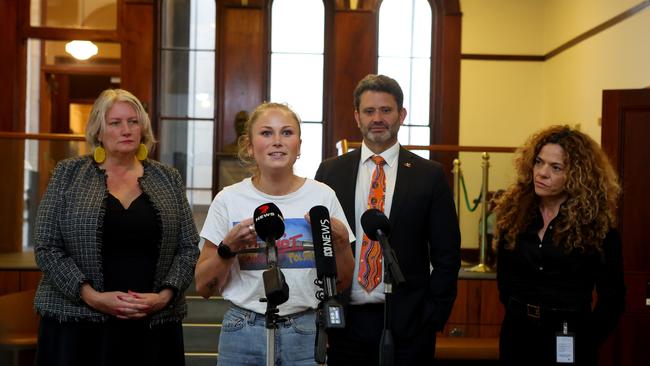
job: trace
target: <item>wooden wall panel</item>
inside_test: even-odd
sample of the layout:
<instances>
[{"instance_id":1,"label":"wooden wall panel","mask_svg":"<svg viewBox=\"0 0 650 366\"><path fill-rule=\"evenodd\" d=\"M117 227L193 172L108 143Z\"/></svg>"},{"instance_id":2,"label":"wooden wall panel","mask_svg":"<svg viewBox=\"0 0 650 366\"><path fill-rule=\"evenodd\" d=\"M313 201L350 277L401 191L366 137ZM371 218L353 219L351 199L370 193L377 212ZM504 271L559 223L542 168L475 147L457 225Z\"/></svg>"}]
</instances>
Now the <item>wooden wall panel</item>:
<instances>
[{"instance_id":1,"label":"wooden wall panel","mask_svg":"<svg viewBox=\"0 0 650 366\"><path fill-rule=\"evenodd\" d=\"M19 2L16 0L4 0L0 2L0 14L2 14L2 21L0 21L0 54L2 58L0 70L0 99L3 103L0 103L0 131L15 131L18 115L18 94L19 86L17 82L19 71L18 65L20 61L17 33L18 25L18 6Z\"/></svg>"},{"instance_id":2,"label":"wooden wall panel","mask_svg":"<svg viewBox=\"0 0 650 366\"><path fill-rule=\"evenodd\" d=\"M468 302L470 301L468 297L468 287L469 281L459 280L457 283L457 296L448 321L449 324L459 324L466 323L468 318L467 310Z\"/></svg>"},{"instance_id":3,"label":"wooden wall panel","mask_svg":"<svg viewBox=\"0 0 650 366\"><path fill-rule=\"evenodd\" d=\"M118 25L121 43L121 87L131 92L140 99L151 116L151 108L153 96L153 83L154 77L153 73L154 63L154 6L153 1L125 1L119 9Z\"/></svg>"},{"instance_id":4,"label":"wooden wall panel","mask_svg":"<svg viewBox=\"0 0 650 366\"><path fill-rule=\"evenodd\" d=\"M0 154L3 158L0 161L0 167L3 177L0 182L0 253L17 252L21 250L22 243L23 205L23 199L24 163L22 158L15 158L24 156L24 142L19 140L0 140Z\"/></svg>"},{"instance_id":5,"label":"wooden wall panel","mask_svg":"<svg viewBox=\"0 0 650 366\"><path fill-rule=\"evenodd\" d=\"M505 314L505 310L504 307L499 300L499 294L496 280L481 280L481 307L480 318L482 324L496 325L500 325Z\"/></svg>"},{"instance_id":6,"label":"wooden wall panel","mask_svg":"<svg viewBox=\"0 0 650 366\"><path fill-rule=\"evenodd\" d=\"M461 46L461 34L462 14L460 10L459 0L428 0L432 3L433 13L431 81L430 120L431 131L430 144L442 144L457 145L459 140L460 68ZM452 181L452 174L453 160L458 155L454 153L432 153L431 158L441 163L446 167L445 172L450 182Z\"/></svg>"},{"instance_id":7,"label":"wooden wall panel","mask_svg":"<svg viewBox=\"0 0 650 366\"><path fill-rule=\"evenodd\" d=\"M219 87L217 112L218 118L217 122L218 126L215 151L221 151L225 145L235 140L237 136L233 123L236 113L242 110L251 111L267 98L267 75L268 55L266 37L265 15L264 8L224 7L221 11L217 11L219 17L218 64L218 74L217 78Z\"/></svg>"},{"instance_id":8,"label":"wooden wall panel","mask_svg":"<svg viewBox=\"0 0 650 366\"><path fill-rule=\"evenodd\" d=\"M481 280L468 280L468 293L467 312L468 316L467 321L470 324L476 325L481 323L481 309L483 305L481 302L482 298L481 289L482 291Z\"/></svg>"},{"instance_id":9,"label":"wooden wall panel","mask_svg":"<svg viewBox=\"0 0 650 366\"><path fill-rule=\"evenodd\" d=\"M0 296L3 295L21 291L20 290L20 272L16 271L0 271Z\"/></svg>"},{"instance_id":10,"label":"wooden wall panel","mask_svg":"<svg viewBox=\"0 0 650 366\"><path fill-rule=\"evenodd\" d=\"M33 289L36 289L39 283L42 276L42 272L38 271L20 271L20 289L21 291Z\"/></svg>"},{"instance_id":11,"label":"wooden wall panel","mask_svg":"<svg viewBox=\"0 0 650 366\"><path fill-rule=\"evenodd\" d=\"M41 272L39 271L5 270L0 272L0 296L11 293L27 290L34 289L37 287L41 277Z\"/></svg>"},{"instance_id":12,"label":"wooden wall panel","mask_svg":"<svg viewBox=\"0 0 650 366\"><path fill-rule=\"evenodd\" d=\"M333 33L333 50L327 54L326 64L331 65L332 74L325 78L326 89L331 94L325 98L329 101L329 110L326 114L330 119L325 122L324 130L325 134L323 144L325 157L336 155L335 143L344 138L354 141L361 141L361 135L354 119L353 91L359 81L369 73L376 73L377 67L377 14L373 11L352 11L340 10L334 12Z\"/></svg>"},{"instance_id":13,"label":"wooden wall panel","mask_svg":"<svg viewBox=\"0 0 650 366\"><path fill-rule=\"evenodd\" d=\"M47 132L62 133L71 133L70 126L69 110L70 100L70 75L66 74L53 74L53 83L57 86L49 90L52 106L50 121L50 128ZM41 132L46 132L46 130L41 129Z\"/></svg>"},{"instance_id":14,"label":"wooden wall panel","mask_svg":"<svg viewBox=\"0 0 650 366\"><path fill-rule=\"evenodd\" d=\"M237 139L237 134L234 124L236 114L242 110L250 112L258 105L268 99L269 89L268 85L269 75L269 52L270 42L268 22L268 6L260 1L249 2L249 6L242 6L230 0L217 1L217 28L216 93L216 123L213 149L215 153L222 152L224 147ZM218 158L213 169L213 184L212 192L215 196L220 187L218 174L220 170Z\"/></svg>"},{"instance_id":15,"label":"wooden wall panel","mask_svg":"<svg viewBox=\"0 0 650 366\"><path fill-rule=\"evenodd\" d=\"M498 337L504 312L503 307L498 299L498 292L496 280L458 279L458 294L452 312L443 332L443 336L460 337Z\"/></svg>"}]
</instances>

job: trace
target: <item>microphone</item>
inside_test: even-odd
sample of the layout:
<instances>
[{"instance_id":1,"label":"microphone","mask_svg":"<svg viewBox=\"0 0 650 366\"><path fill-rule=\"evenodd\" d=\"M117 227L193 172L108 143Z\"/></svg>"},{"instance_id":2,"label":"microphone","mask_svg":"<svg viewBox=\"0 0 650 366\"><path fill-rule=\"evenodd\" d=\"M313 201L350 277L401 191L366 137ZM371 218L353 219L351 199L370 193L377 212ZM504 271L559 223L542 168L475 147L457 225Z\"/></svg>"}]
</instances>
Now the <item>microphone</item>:
<instances>
[{"instance_id":1,"label":"microphone","mask_svg":"<svg viewBox=\"0 0 650 366\"><path fill-rule=\"evenodd\" d=\"M263 272L263 278L266 300L270 306L274 307L284 303L289 299L289 289L283 274L277 265L277 248L274 242L283 235L285 230L284 220L280 210L274 203L266 203L256 208L254 212L253 218L255 229L259 237L263 239L266 243L266 252L269 269Z\"/></svg>"},{"instance_id":2,"label":"microphone","mask_svg":"<svg viewBox=\"0 0 650 366\"><path fill-rule=\"evenodd\" d=\"M328 209L323 206L314 206L309 212L314 249L317 274L318 279L323 281L324 288L326 297L331 297L336 295L336 266L335 255L332 240L332 234L330 217Z\"/></svg>"},{"instance_id":3,"label":"microphone","mask_svg":"<svg viewBox=\"0 0 650 366\"><path fill-rule=\"evenodd\" d=\"M284 219L278 207L273 203L266 203L256 208L253 214L255 230L260 238L269 244L274 245L275 240L279 239L285 232Z\"/></svg>"},{"instance_id":4,"label":"microphone","mask_svg":"<svg viewBox=\"0 0 650 366\"><path fill-rule=\"evenodd\" d=\"M315 360L317 364L324 364L326 360L326 343L327 339L326 330L333 328L343 328L345 324L344 316L342 307L334 297L336 294L336 265L334 249L332 241L332 232L329 212L327 208L321 205L312 207L309 212L315 257L315 262L318 280L314 282L324 290L316 292L316 297L320 302L316 314L317 332L314 351Z\"/></svg>"},{"instance_id":5,"label":"microphone","mask_svg":"<svg viewBox=\"0 0 650 366\"><path fill-rule=\"evenodd\" d=\"M379 242L382 247L384 267L389 274L391 275L395 285L399 285L405 282L405 279L398 264L396 256L388 241L388 237L391 230L389 221L383 212L375 208L371 208L364 212L361 217L361 224L365 234L371 240Z\"/></svg>"},{"instance_id":6,"label":"microphone","mask_svg":"<svg viewBox=\"0 0 650 366\"><path fill-rule=\"evenodd\" d=\"M361 224L364 231L368 238L374 241L379 241L379 237L387 238L390 233L390 223L388 219L383 212L377 209L373 208L364 212L361 217Z\"/></svg>"}]
</instances>

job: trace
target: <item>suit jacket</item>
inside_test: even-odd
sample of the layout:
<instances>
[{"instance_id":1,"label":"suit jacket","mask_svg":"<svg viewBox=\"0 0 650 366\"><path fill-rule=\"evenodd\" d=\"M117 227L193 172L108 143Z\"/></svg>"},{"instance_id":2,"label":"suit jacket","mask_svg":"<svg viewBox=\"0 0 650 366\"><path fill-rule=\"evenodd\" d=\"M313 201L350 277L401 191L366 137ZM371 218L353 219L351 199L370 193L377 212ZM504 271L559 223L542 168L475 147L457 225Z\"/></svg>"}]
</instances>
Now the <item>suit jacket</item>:
<instances>
[{"instance_id":1,"label":"suit jacket","mask_svg":"<svg viewBox=\"0 0 650 366\"><path fill-rule=\"evenodd\" d=\"M440 164L423 158L400 147L396 179L390 216L391 230L389 240L406 280L405 284L394 287L391 303L391 313L392 331L396 337L411 338L423 327L441 331L449 316L456 296L458 272L460 267L460 233L451 192ZM335 191L342 205L350 227L355 231L355 191L361 148L348 153L322 162L314 178L327 184Z\"/></svg>"}]
</instances>

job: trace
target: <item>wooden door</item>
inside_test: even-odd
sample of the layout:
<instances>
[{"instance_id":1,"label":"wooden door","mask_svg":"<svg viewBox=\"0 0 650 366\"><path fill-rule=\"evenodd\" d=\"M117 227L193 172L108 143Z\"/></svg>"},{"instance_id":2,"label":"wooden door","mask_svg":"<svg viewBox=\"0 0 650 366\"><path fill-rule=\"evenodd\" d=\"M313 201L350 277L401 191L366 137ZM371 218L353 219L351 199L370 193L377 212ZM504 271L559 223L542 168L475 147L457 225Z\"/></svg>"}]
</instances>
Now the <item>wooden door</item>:
<instances>
[{"instance_id":1,"label":"wooden door","mask_svg":"<svg viewBox=\"0 0 650 366\"><path fill-rule=\"evenodd\" d=\"M637 90L607 90L603 91L602 145L620 176L623 192L619 208L619 228L622 236L625 278L627 288L626 309L616 332L607 343L601 355L600 365L650 365L650 353L647 349L650 332L650 306L646 305L650 283L650 232L647 228L647 224L650 219L650 172L647 167L650 160L650 88Z\"/></svg>"}]
</instances>

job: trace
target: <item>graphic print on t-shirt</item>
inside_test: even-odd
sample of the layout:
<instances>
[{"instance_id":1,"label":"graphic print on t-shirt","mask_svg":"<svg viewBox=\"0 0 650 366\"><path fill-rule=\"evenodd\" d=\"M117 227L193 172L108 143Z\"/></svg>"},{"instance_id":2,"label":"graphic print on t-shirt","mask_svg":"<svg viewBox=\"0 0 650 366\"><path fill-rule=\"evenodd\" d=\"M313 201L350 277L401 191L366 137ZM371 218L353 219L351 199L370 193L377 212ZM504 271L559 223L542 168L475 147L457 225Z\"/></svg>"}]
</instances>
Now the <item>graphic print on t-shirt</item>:
<instances>
[{"instance_id":1,"label":"graphic print on t-shirt","mask_svg":"<svg viewBox=\"0 0 650 366\"><path fill-rule=\"evenodd\" d=\"M278 266L283 269L300 268L315 268L313 245L313 241L310 226L304 218L285 218L285 234L275 242L278 252ZM265 243L258 238L257 246L246 248L243 253L238 254L238 259L241 270L264 270L268 268L266 254Z\"/></svg>"}]
</instances>

